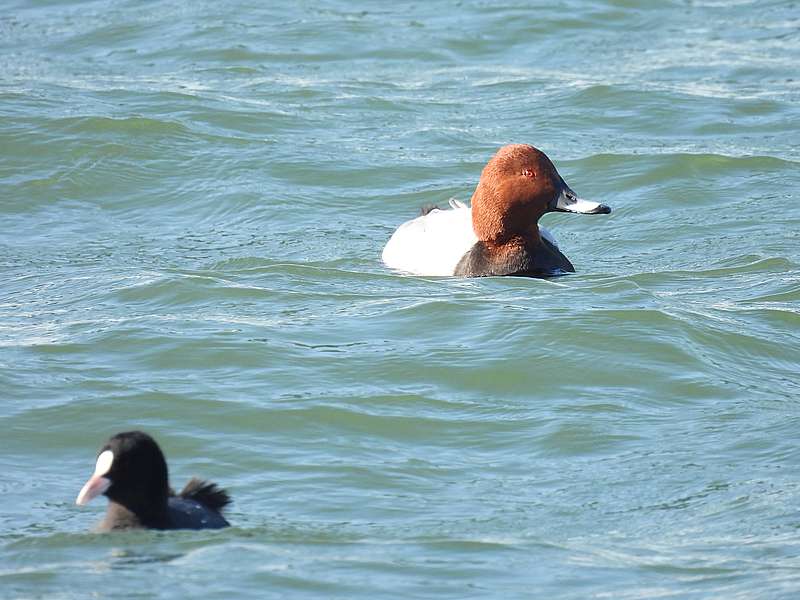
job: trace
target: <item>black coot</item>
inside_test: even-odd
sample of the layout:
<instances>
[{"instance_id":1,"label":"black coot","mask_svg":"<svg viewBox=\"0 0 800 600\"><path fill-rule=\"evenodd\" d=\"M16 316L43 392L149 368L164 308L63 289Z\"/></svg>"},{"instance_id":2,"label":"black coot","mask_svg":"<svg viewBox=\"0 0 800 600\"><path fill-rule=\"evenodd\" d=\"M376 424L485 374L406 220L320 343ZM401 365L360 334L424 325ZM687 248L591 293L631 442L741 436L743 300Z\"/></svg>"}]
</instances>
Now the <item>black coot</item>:
<instances>
[{"instance_id":1,"label":"black coot","mask_svg":"<svg viewBox=\"0 0 800 600\"><path fill-rule=\"evenodd\" d=\"M80 491L75 503L82 506L101 493L109 498L107 514L98 529L102 531L137 528L168 529L189 529L222 528L230 525L221 513L231 501L227 493L214 484L193 478L177 496L169 487L167 465L163 453L153 438L140 431L117 433L102 447L97 459L95 471Z\"/></svg>"}]
</instances>

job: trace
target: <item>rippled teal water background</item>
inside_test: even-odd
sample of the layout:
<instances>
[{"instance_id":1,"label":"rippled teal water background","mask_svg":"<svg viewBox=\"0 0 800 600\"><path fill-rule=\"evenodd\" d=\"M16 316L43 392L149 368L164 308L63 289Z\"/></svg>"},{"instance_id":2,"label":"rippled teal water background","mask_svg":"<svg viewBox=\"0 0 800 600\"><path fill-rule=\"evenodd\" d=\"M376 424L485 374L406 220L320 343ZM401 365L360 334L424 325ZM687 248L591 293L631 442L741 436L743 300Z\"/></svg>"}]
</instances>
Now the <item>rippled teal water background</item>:
<instances>
[{"instance_id":1,"label":"rippled teal water background","mask_svg":"<svg viewBox=\"0 0 800 600\"><path fill-rule=\"evenodd\" d=\"M85 2L10 1L0 16L0 593L3 598L706 598L796 598L800 590L800 457L798 408L800 359L800 6L792 1L567 0L543 3L501 2L144 2L100 0ZM578 194L613 205L610 217L545 216L578 273L554 280L411 278L385 270L378 256L393 229L425 204L468 199L488 156L508 142L531 142L546 151ZM103 535L87 533L103 513L102 501L81 510L72 503L107 435L135 427L155 434L167 453L175 486L198 474L224 484L235 498L229 531Z\"/></svg>"}]
</instances>

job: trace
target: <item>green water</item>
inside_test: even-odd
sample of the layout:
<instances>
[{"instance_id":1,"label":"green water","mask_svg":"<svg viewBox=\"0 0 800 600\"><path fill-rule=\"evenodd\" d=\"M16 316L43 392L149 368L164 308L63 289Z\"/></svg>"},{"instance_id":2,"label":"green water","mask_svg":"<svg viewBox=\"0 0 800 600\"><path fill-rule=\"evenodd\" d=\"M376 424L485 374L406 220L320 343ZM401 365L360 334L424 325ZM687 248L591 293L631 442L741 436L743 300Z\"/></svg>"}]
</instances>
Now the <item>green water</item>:
<instances>
[{"instance_id":1,"label":"green water","mask_svg":"<svg viewBox=\"0 0 800 600\"><path fill-rule=\"evenodd\" d=\"M800 592L800 383L800 5L792 1L569 0L550 2L251 2L9 1L0 19L0 598L109 598L796 598ZM578 272L555 280L413 278L390 272L380 264L380 250L394 229L426 204L469 199L483 164L499 146L512 142L533 143L548 153L576 193L614 207L610 216L547 215L544 219ZM232 493L231 530L91 535L105 508L102 500L80 509L73 502L108 434L135 427L151 432L165 449L176 488L194 474L215 480Z\"/></svg>"}]
</instances>

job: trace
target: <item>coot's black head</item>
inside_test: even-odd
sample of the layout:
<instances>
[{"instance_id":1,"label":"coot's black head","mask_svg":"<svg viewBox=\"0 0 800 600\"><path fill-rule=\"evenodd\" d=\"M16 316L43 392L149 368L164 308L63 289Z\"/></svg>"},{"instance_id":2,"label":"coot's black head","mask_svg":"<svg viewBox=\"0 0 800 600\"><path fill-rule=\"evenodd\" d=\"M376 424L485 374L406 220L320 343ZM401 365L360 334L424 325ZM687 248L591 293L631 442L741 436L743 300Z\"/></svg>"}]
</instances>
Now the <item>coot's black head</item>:
<instances>
[{"instance_id":1,"label":"coot's black head","mask_svg":"<svg viewBox=\"0 0 800 600\"><path fill-rule=\"evenodd\" d=\"M139 430L119 433L111 437L99 452L94 473L81 490L76 500L79 505L85 504L95 497L102 494L131 511L144 522L160 518L166 511L169 492L167 463L162 452L153 438Z\"/></svg>"}]
</instances>

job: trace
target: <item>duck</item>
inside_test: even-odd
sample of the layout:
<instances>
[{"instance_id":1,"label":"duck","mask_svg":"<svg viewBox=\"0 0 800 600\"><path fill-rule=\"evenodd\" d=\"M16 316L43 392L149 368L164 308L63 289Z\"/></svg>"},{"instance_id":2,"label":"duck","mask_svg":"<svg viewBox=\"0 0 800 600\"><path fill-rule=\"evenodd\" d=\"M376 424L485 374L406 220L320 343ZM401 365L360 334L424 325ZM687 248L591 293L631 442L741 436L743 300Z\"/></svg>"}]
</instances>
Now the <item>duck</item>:
<instances>
[{"instance_id":1,"label":"duck","mask_svg":"<svg viewBox=\"0 0 800 600\"><path fill-rule=\"evenodd\" d=\"M76 504L83 506L99 495L105 495L109 500L106 514L96 531L107 531L137 529L169 530L174 529L216 529L230 526L221 512L231 501L229 494L215 484L193 477L178 495L169 487L167 461L157 442L149 435L141 431L128 431L115 434L102 446L97 457L93 475L84 484L76 499Z\"/></svg>"},{"instance_id":2,"label":"duck","mask_svg":"<svg viewBox=\"0 0 800 600\"><path fill-rule=\"evenodd\" d=\"M404 223L395 230L382 251L382 261L389 268L413 275L471 277L504 276L549 277L575 272L574 266L561 251L553 235L537 223L543 215L550 212L560 212L580 214L610 214L610 206L580 198L566 183L546 154L534 146L526 144L510 144L500 148L491 158L483 169L469 206L457 200L450 200L448 210L435 207L425 208L420 216Z\"/></svg>"}]
</instances>

